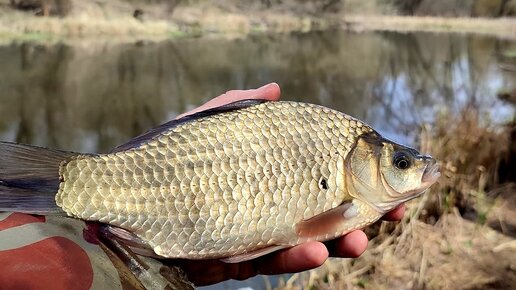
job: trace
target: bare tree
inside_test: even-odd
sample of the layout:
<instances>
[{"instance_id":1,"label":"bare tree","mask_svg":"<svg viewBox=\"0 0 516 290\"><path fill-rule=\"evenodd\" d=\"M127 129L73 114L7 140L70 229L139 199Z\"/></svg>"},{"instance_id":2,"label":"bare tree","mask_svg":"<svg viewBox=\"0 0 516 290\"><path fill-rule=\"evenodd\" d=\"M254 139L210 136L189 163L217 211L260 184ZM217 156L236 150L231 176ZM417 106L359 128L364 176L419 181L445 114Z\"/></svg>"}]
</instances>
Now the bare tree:
<instances>
[{"instance_id":1,"label":"bare tree","mask_svg":"<svg viewBox=\"0 0 516 290\"><path fill-rule=\"evenodd\" d=\"M394 0L394 5L402 15L414 15L416 10L420 4L421 4L422 0Z\"/></svg>"}]
</instances>

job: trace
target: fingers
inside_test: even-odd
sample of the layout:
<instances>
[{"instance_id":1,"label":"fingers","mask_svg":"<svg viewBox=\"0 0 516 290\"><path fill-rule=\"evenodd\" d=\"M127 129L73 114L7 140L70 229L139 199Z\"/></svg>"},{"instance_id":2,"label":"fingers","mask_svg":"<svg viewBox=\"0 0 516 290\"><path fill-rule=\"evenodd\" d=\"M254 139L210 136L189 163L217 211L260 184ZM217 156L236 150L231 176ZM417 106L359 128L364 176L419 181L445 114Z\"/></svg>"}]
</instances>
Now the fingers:
<instances>
[{"instance_id":1,"label":"fingers","mask_svg":"<svg viewBox=\"0 0 516 290\"><path fill-rule=\"evenodd\" d=\"M359 256L366 250L368 241L367 237L364 232L360 230L356 230L340 238L330 241L325 244L318 242L308 242L285 250L279 251L258 259L235 264L228 264L215 260L204 261L201 263L198 261L190 261L184 260L180 265L188 275L190 280L198 286L207 285L230 279L235 279L242 280L260 274L264 274L269 275L276 274L300 272L318 267L324 263L329 256L329 251L333 257L351 258L355 258Z\"/></svg>"},{"instance_id":2,"label":"fingers","mask_svg":"<svg viewBox=\"0 0 516 290\"><path fill-rule=\"evenodd\" d=\"M278 84L274 83L271 83L256 89L242 90L232 90L225 93L219 96L214 98L197 108L188 112L179 115L176 119L201 111L217 107L234 102L241 100L252 99L263 99L271 101L275 101L279 100L280 96L280 88Z\"/></svg>"},{"instance_id":3,"label":"fingers","mask_svg":"<svg viewBox=\"0 0 516 290\"><path fill-rule=\"evenodd\" d=\"M385 217L381 218L386 221L398 221L402 219L406 208L404 204L402 204L400 205L388 213L383 216Z\"/></svg>"},{"instance_id":4,"label":"fingers","mask_svg":"<svg viewBox=\"0 0 516 290\"><path fill-rule=\"evenodd\" d=\"M186 260L176 261L175 264L179 266L186 272L189 279L197 286L208 285L231 279L243 280L254 276L258 274L276 274L300 272L318 267L323 264L328 257L328 251L325 245L319 242L310 242L277 252L255 260L232 264L228 263L224 263L218 260L192 261Z\"/></svg>"},{"instance_id":5,"label":"fingers","mask_svg":"<svg viewBox=\"0 0 516 290\"><path fill-rule=\"evenodd\" d=\"M319 242L308 242L270 255L255 262L259 273L264 274L271 274L290 273L304 271L318 267L323 264L328 257L328 251L325 245Z\"/></svg>"},{"instance_id":6,"label":"fingers","mask_svg":"<svg viewBox=\"0 0 516 290\"><path fill-rule=\"evenodd\" d=\"M256 275L258 273L250 262L246 262L235 264L228 264L224 263L219 260L205 260L201 261L193 260L180 260L174 262L174 264L181 267L187 275L189 280L198 286L210 285L230 279L238 279L242 280Z\"/></svg>"},{"instance_id":7,"label":"fingers","mask_svg":"<svg viewBox=\"0 0 516 290\"><path fill-rule=\"evenodd\" d=\"M205 104L210 104L211 101L215 104L214 107L240 100L251 99L264 99L272 101L276 101L279 100L280 94L280 89L278 84L274 83L271 83L256 89L244 90L232 90L225 93L218 97Z\"/></svg>"},{"instance_id":8,"label":"fingers","mask_svg":"<svg viewBox=\"0 0 516 290\"><path fill-rule=\"evenodd\" d=\"M344 236L328 242L326 244L331 253L331 257L354 258L358 257L367 249L368 239L364 232L360 230L356 230L349 233Z\"/></svg>"}]
</instances>

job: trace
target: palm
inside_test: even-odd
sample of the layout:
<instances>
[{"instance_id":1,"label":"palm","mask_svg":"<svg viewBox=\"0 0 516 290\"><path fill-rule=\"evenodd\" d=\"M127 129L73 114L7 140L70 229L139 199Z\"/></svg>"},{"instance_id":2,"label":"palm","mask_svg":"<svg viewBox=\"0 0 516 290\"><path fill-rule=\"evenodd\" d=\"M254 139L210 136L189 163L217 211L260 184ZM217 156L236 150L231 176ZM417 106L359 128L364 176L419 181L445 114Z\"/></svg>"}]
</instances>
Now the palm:
<instances>
[{"instance_id":1,"label":"palm","mask_svg":"<svg viewBox=\"0 0 516 290\"><path fill-rule=\"evenodd\" d=\"M191 281L198 285L207 285L230 279L242 280L260 274L277 274L298 272L318 267L330 256L351 258L360 256L366 249L368 240L364 232L356 230L338 239L324 243L316 242L310 242L277 252L255 260L232 264L224 263L218 260L211 260L207 261L183 260L178 263L185 271ZM196 109L180 116L191 114L195 112L245 99L262 99L276 101L280 99L280 89L278 85L273 83L254 90L238 90L230 91L213 99ZM404 212L404 206L400 206L386 215L384 220L400 220Z\"/></svg>"}]
</instances>

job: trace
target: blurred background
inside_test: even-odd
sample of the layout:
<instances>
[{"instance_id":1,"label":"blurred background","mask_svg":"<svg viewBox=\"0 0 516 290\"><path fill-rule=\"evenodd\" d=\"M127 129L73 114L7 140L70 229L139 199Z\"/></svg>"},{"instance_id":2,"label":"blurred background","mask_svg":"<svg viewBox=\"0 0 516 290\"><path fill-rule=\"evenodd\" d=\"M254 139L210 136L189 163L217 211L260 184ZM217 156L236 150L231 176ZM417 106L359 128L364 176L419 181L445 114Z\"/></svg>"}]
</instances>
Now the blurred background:
<instances>
[{"instance_id":1,"label":"blurred background","mask_svg":"<svg viewBox=\"0 0 516 290\"><path fill-rule=\"evenodd\" d=\"M316 103L336 109L366 121L386 137L420 149L440 159L443 175L439 184L423 197L410 203L408 212L401 223L379 223L366 230L371 240L368 251L359 259L331 259L317 270L291 275L260 277L240 282L230 281L204 289L393 289L512 289L516 283L516 120L516 0L384 0L365 1L353 0L266 0L256 1L150 0L104 1L52 0L0 0L0 139L82 152L106 152L127 140L230 89L254 88L275 81L282 87L282 99Z\"/></svg>"}]
</instances>

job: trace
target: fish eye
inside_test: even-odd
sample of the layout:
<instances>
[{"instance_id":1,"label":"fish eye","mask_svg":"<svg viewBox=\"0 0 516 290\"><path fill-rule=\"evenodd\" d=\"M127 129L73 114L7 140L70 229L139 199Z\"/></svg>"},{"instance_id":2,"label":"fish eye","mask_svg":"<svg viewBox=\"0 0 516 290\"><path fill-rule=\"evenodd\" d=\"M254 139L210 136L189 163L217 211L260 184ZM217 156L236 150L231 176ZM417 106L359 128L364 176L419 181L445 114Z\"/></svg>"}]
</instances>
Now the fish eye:
<instances>
[{"instance_id":1,"label":"fish eye","mask_svg":"<svg viewBox=\"0 0 516 290\"><path fill-rule=\"evenodd\" d=\"M411 166L411 162L410 159L405 152L398 152L394 157L393 162L394 166L399 169L403 170L407 169Z\"/></svg>"}]
</instances>

